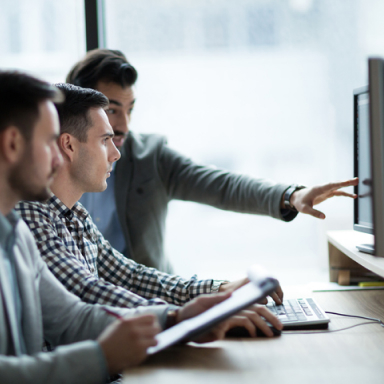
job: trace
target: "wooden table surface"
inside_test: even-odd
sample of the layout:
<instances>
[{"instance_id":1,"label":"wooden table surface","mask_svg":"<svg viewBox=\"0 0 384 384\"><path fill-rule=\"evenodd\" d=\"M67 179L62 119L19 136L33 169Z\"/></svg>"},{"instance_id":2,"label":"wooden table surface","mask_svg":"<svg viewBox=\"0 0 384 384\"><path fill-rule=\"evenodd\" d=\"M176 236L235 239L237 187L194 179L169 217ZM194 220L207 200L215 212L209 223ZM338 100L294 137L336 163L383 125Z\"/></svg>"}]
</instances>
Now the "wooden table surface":
<instances>
[{"instance_id":1,"label":"wooden table surface","mask_svg":"<svg viewBox=\"0 0 384 384\"><path fill-rule=\"evenodd\" d=\"M330 315L331 320L329 330L319 334L303 334L298 331L283 333L281 337L252 339L229 339L204 345L191 344L174 346L151 357L139 367L127 370L124 375L123 383L158 384L166 383L199 384L209 383L214 384L273 383L313 384L346 383L351 384L384 383L384 328L377 324L369 324L338 332L329 332L345 327L367 321ZM324 310L384 319L384 290L371 291L350 291L313 293L310 295L317 300Z\"/></svg>"}]
</instances>

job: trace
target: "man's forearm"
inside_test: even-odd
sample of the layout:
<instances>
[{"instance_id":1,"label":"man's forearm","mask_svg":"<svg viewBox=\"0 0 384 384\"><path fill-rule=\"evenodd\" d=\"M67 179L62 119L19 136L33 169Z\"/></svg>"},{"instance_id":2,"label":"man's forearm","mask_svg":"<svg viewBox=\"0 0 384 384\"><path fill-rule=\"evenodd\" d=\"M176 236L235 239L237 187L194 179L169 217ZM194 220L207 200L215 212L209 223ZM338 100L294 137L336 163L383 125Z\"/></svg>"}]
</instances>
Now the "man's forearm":
<instances>
[{"instance_id":1,"label":"man's forearm","mask_svg":"<svg viewBox=\"0 0 384 384\"><path fill-rule=\"evenodd\" d=\"M58 383L79 384L104 383L108 376L106 363L100 347L96 341L87 341L66 346L59 347L52 352L48 353L41 352L33 356L24 355L16 357L0 355L0 382L3 384L12 384L16 383L31 384L41 383L52 384Z\"/></svg>"}]
</instances>

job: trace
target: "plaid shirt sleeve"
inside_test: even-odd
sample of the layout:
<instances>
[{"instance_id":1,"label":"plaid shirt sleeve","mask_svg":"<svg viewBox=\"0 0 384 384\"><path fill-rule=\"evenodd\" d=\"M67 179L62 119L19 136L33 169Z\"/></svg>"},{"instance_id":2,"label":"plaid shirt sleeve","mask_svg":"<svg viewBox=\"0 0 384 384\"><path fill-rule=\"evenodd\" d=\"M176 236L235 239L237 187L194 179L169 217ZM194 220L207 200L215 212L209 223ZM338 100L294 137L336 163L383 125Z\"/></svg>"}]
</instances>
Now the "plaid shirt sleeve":
<instances>
[{"instance_id":1,"label":"plaid shirt sleeve","mask_svg":"<svg viewBox=\"0 0 384 384\"><path fill-rule=\"evenodd\" d=\"M98 263L98 268L100 277L114 284L124 287L137 294L148 299L159 298L164 300L169 303L181 306L195 297L205 293L211 293L212 279L204 280L198 280L196 274L190 279L184 279L176 275L171 275L160 271L154 268L150 268L136 262L131 259L127 258L112 247L99 231L93 222L89 219L90 230L96 234L99 252Z\"/></svg>"},{"instance_id":2,"label":"plaid shirt sleeve","mask_svg":"<svg viewBox=\"0 0 384 384\"><path fill-rule=\"evenodd\" d=\"M95 303L130 308L132 307L165 304L163 300L155 299L147 300L132 292L126 288L114 285L114 281L108 281L97 276L97 271L92 271L92 266L87 265L87 261L74 253L70 252L68 248L68 241L74 241L59 218L51 213L41 203L20 202L16 208L19 213L30 229L36 241L42 257L55 277L71 292L79 297L85 302L95 304Z\"/></svg>"}]
</instances>

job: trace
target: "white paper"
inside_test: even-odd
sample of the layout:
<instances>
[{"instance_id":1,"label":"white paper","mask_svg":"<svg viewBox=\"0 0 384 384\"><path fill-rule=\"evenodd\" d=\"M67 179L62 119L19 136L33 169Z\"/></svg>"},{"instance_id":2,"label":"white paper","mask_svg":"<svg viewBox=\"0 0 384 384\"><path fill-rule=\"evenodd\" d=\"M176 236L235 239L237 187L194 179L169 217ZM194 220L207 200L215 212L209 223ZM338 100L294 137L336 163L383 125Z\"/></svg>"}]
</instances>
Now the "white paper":
<instances>
[{"instance_id":1,"label":"white paper","mask_svg":"<svg viewBox=\"0 0 384 384\"><path fill-rule=\"evenodd\" d=\"M208 323L234 310L238 311L253 303L257 300L263 298L263 292L255 283L251 282L231 293L231 297L199 315L184 321L158 334L156 338L158 342L157 346L148 348L147 353L149 354L153 354L174 344L182 340L191 332L204 327Z\"/></svg>"}]
</instances>

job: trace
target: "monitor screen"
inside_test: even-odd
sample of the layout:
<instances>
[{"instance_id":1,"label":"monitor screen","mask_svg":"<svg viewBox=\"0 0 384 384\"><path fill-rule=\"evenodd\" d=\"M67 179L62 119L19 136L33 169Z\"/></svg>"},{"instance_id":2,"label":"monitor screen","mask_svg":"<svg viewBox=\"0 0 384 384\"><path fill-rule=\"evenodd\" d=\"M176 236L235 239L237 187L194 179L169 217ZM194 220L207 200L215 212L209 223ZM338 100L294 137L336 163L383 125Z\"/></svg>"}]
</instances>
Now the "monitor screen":
<instances>
[{"instance_id":1,"label":"monitor screen","mask_svg":"<svg viewBox=\"0 0 384 384\"><path fill-rule=\"evenodd\" d=\"M372 199L372 180L371 157L370 135L369 116L369 97L368 86L354 90L354 172L355 176L359 177L359 183L355 188L355 192L358 197L354 202L354 229L360 231L373 234Z\"/></svg>"},{"instance_id":2,"label":"monitor screen","mask_svg":"<svg viewBox=\"0 0 384 384\"><path fill-rule=\"evenodd\" d=\"M384 60L379 58L371 58L368 60L369 76L369 118L371 153L372 185L372 204L373 208L372 212L373 222L374 246L374 255L384 257Z\"/></svg>"},{"instance_id":3,"label":"monitor screen","mask_svg":"<svg viewBox=\"0 0 384 384\"><path fill-rule=\"evenodd\" d=\"M373 234L374 244L360 244L356 247L361 251L371 253L377 256L384 257L384 60L379 58L370 58L368 62L369 74L369 83L368 87L355 90L354 95L354 174L359 177L359 183L354 192L359 196L354 203L354 229Z\"/></svg>"}]
</instances>

